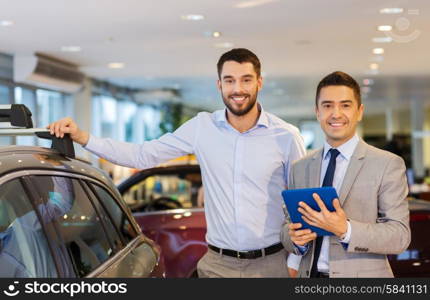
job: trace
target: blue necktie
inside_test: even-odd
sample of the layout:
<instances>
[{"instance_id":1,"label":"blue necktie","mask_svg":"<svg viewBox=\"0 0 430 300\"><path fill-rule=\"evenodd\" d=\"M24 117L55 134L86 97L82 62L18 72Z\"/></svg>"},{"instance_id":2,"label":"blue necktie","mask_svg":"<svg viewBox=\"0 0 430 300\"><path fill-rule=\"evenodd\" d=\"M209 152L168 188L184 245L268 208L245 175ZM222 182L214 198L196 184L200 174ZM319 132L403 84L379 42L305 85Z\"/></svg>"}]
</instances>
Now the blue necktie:
<instances>
[{"instance_id":1,"label":"blue necktie","mask_svg":"<svg viewBox=\"0 0 430 300\"><path fill-rule=\"evenodd\" d=\"M324 177L322 186L333 186L333 180L336 167L336 160L337 156L341 153L336 149L333 148L329 150L330 156L330 158L328 166ZM316 240L314 256L313 265L312 263L311 273L310 277L317 277L318 270L317 265L319 258L322 244L323 238L322 236L318 236Z\"/></svg>"}]
</instances>

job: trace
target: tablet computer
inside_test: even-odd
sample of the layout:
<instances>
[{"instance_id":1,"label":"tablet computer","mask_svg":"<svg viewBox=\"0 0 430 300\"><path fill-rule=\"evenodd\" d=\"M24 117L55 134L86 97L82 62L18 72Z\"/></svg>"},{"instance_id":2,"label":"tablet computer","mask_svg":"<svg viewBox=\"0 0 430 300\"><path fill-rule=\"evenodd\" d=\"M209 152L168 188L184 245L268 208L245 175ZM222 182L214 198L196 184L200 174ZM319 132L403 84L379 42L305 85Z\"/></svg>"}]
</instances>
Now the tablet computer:
<instances>
[{"instance_id":1,"label":"tablet computer","mask_svg":"<svg viewBox=\"0 0 430 300\"><path fill-rule=\"evenodd\" d=\"M332 187L322 187L318 188L311 188L288 190L284 190L282 193L283 198L292 223L302 223L302 229L310 229L314 232L319 236L327 236L334 234L323 229L310 225L302 219L302 214L298 210L299 206L299 202L303 201L304 202L313 209L317 211L321 210L311 194L317 193L320 197L329 211L335 211L332 202L334 199L338 197L336 190Z\"/></svg>"}]
</instances>

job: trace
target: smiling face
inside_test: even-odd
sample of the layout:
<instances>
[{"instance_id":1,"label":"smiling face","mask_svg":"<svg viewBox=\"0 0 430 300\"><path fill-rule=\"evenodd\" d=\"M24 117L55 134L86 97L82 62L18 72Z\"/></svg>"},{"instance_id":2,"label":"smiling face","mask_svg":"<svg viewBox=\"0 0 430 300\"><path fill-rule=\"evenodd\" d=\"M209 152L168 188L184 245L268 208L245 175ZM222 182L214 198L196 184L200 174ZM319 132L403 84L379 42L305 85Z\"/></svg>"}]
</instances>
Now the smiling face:
<instances>
[{"instance_id":1,"label":"smiling face","mask_svg":"<svg viewBox=\"0 0 430 300\"><path fill-rule=\"evenodd\" d=\"M258 92L262 86L262 78L257 76L252 63L249 62L239 63L235 61L226 61L223 65L219 80L218 81L218 87L221 92L224 103L231 113L237 116L241 116L245 115L253 109L256 103Z\"/></svg>"},{"instance_id":2,"label":"smiling face","mask_svg":"<svg viewBox=\"0 0 430 300\"><path fill-rule=\"evenodd\" d=\"M353 90L349 87L341 85L337 86L333 85L334 86L327 86L321 89L318 100L316 110L317 119L320 123L322 129L325 133L327 142L333 147L337 147L343 144L353 137L356 131L357 124L361 121L363 114L364 108L363 104L359 104L354 94Z\"/></svg>"}]
</instances>

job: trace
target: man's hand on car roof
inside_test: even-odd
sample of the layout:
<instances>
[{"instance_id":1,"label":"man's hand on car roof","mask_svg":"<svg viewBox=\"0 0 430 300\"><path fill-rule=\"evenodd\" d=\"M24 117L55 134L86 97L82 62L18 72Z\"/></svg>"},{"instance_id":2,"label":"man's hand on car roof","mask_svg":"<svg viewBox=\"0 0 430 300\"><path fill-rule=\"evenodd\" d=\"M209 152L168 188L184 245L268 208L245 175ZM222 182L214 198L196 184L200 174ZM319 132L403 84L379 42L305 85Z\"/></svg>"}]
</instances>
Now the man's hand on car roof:
<instances>
[{"instance_id":1,"label":"man's hand on car roof","mask_svg":"<svg viewBox=\"0 0 430 300\"><path fill-rule=\"evenodd\" d=\"M66 117L50 124L46 128L50 130L50 135L54 135L58 138L63 138L65 134L70 134L71 139L75 142L80 144L84 146L88 143L89 137L89 133L85 131L79 129L76 123L70 117Z\"/></svg>"}]
</instances>

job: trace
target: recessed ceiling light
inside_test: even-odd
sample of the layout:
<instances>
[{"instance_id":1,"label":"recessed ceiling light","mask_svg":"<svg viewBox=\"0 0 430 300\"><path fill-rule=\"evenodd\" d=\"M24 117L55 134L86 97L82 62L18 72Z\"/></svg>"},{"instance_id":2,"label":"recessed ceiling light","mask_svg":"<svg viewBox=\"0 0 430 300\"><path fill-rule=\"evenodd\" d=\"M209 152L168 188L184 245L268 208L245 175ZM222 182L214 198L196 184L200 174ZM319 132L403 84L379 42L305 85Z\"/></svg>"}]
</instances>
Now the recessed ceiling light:
<instances>
[{"instance_id":1,"label":"recessed ceiling light","mask_svg":"<svg viewBox=\"0 0 430 300\"><path fill-rule=\"evenodd\" d=\"M66 52L80 52L82 50L81 47L77 46L63 46L62 48L61 46L61 51Z\"/></svg>"},{"instance_id":2,"label":"recessed ceiling light","mask_svg":"<svg viewBox=\"0 0 430 300\"><path fill-rule=\"evenodd\" d=\"M379 69L379 65L375 63L371 63L373 64L369 64L371 65L369 66L371 70L378 70Z\"/></svg>"},{"instance_id":3,"label":"recessed ceiling light","mask_svg":"<svg viewBox=\"0 0 430 300\"><path fill-rule=\"evenodd\" d=\"M393 41L394 40L390 37L376 37L371 40L375 43L389 43Z\"/></svg>"},{"instance_id":4,"label":"recessed ceiling light","mask_svg":"<svg viewBox=\"0 0 430 300\"><path fill-rule=\"evenodd\" d=\"M15 23L13 21L7 20L1 20L0 23L1 26L6 26L4 27L11 26Z\"/></svg>"},{"instance_id":5,"label":"recessed ceiling light","mask_svg":"<svg viewBox=\"0 0 430 300\"><path fill-rule=\"evenodd\" d=\"M244 1L240 2L234 6L237 8L247 8L259 6L264 5L270 3L280 1L278 0L252 0L248 1Z\"/></svg>"},{"instance_id":6,"label":"recessed ceiling light","mask_svg":"<svg viewBox=\"0 0 430 300\"><path fill-rule=\"evenodd\" d=\"M109 68L114 69L119 69L124 68L125 64L123 63L116 62L114 63L109 63L108 66Z\"/></svg>"},{"instance_id":7,"label":"recessed ceiling light","mask_svg":"<svg viewBox=\"0 0 430 300\"><path fill-rule=\"evenodd\" d=\"M182 20L193 21L199 21L204 19L204 16L203 15L195 14L190 14L186 15L182 15L181 18Z\"/></svg>"},{"instance_id":8,"label":"recessed ceiling light","mask_svg":"<svg viewBox=\"0 0 430 300\"><path fill-rule=\"evenodd\" d=\"M373 54L378 54L376 55L384 54L384 49L382 48L374 48L373 50Z\"/></svg>"},{"instance_id":9,"label":"recessed ceiling light","mask_svg":"<svg viewBox=\"0 0 430 300\"><path fill-rule=\"evenodd\" d=\"M400 14L404 12L403 8L383 8L382 10L381 8L379 12L382 14Z\"/></svg>"},{"instance_id":10,"label":"recessed ceiling light","mask_svg":"<svg viewBox=\"0 0 430 300\"><path fill-rule=\"evenodd\" d=\"M217 43L213 45L217 48L231 48L235 45L232 43L228 42L224 42L222 43Z\"/></svg>"},{"instance_id":11,"label":"recessed ceiling light","mask_svg":"<svg viewBox=\"0 0 430 300\"><path fill-rule=\"evenodd\" d=\"M217 31L216 31L212 33L212 36L215 38L217 38L221 36L221 33Z\"/></svg>"},{"instance_id":12,"label":"recessed ceiling light","mask_svg":"<svg viewBox=\"0 0 430 300\"><path fill-rule=\"evenodd\" d=\"M366 86L370 86L374 84L374 80L372 79L367 79L369 78L363 80L363 84Z\"/></svg>"},{"instance_id":13,"label":"recessed ceiling light","mask_svg":"<svg viewBox=\"0 0 430 300\"><path fill-rule=\"evenodd\" d=\"M390 31L392 30L392 26L390 25L380 25L379 27L378 25L378 30L381 31Z\"/></svg>"}]
</instances>

